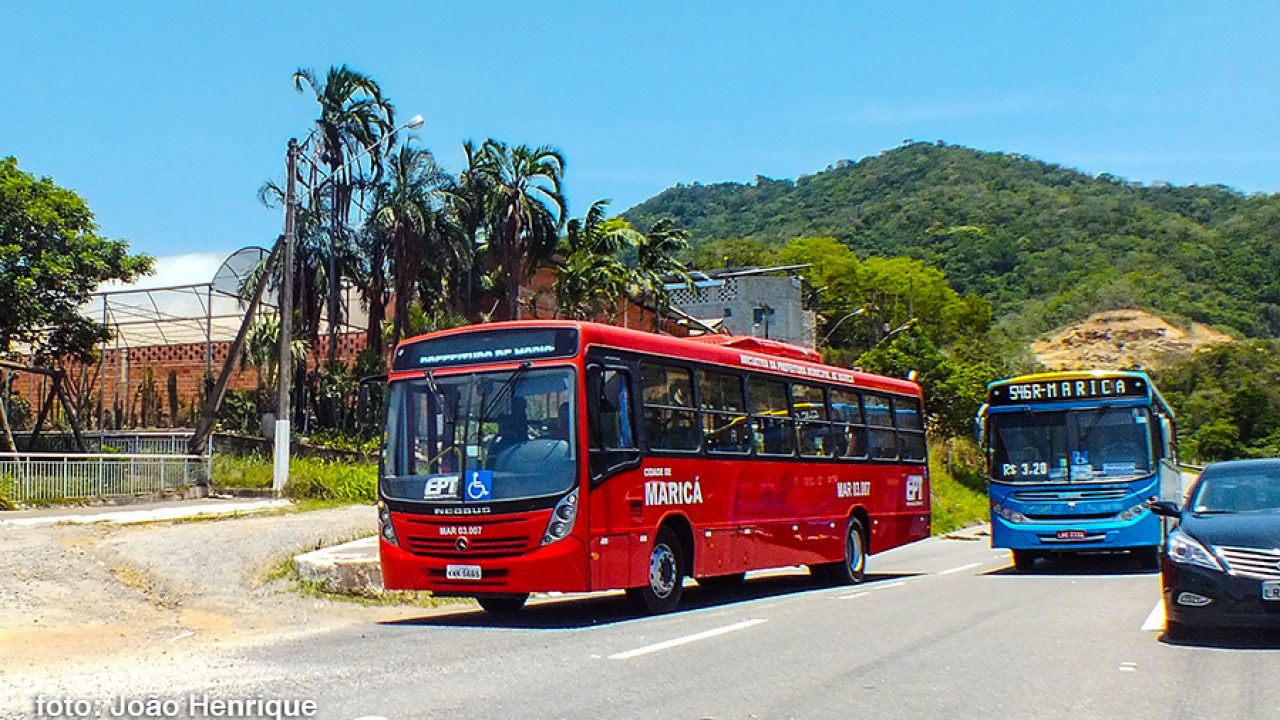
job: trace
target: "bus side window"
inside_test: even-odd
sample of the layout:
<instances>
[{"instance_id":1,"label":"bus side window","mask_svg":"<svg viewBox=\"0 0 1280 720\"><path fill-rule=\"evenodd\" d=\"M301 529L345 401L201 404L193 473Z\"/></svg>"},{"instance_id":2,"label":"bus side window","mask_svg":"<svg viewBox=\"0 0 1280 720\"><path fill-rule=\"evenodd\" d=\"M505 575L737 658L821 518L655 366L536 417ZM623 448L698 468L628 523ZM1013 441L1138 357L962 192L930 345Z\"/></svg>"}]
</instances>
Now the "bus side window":
<instances>
[{"instance_id":1,"label":"bus side window","mask_svg":"<svg viewBox=\"0 0 1280 720\"><path fill-rule=\"evenodd\" d=\"M791 456L795 451L795 432L788 400L787 387L785 383L751 376L748 381L749 398L755 431L755 449L757 454Z\"/></svg>"},{"instance_id":2,"label":"bus side window","mask_svg":"<svg viewBox=\"0 0 1280 720\"><path fill-rule=\"evenodd\" d=\"M592 384L598 383L598 391L593 393L594 406L589 419L590 447L597 449L636 449L630 390L630 376L625 370L592 368L593 373L599 373Z\"/></svg>"},{"instance_id":3,"label":"bus side window","mask_svg":"<svg viewBox=\"0 0 1280 720\"><path fill-rule=\"evenodd\" d=\"M832 389L830 393L830 415L832 419L832 435L836 445L836 453L841 457L854 459L867 457L867 431L864 425L862 409L860 399L856 392L846 390Z\"/></svg>"},{"instance_id":4,"label":"bus side window","mask_svg":"<svg viewBox=\"0 0 1280 720\"><path fill-rule=\"evenodd\" d=\"M895 397L893 401L894 419L898 434L900 455L903 460L921 461L926 459L926 448L924 426L920 403L916 398L901 398Z\"/></svg>"},{"instance_id":5,"label":"bus side window","mask_svg":"<svg viewBox=\"0 0 1280 720\"><path fill-rule=\"evenodd\" d=\"M700 444L693 406L691 370L684 368L642 361L640 365L645 433L648 448L658 450L696 451Z\"/></svg>"},{"instance_id":6,"label":"bus side window","mask_svg":"<svg viewBox=\"0 0 1280 720\"><path fill-rule=\"evenodd\" d=\"M709 453L749 453L752 445L752 434L746 411L742 379L739 375L703 370L698 371L699 383L700 405L706 448Z\"/></svg>"},{"instance_id":7,"label":"bus side window","mask_svg":"<svg viewBox=\"0 0 1280 720\"><path fill-rule=\"evenodd\" d=\"M801 384L792 384L793 411L797 421L800 454L806 457L831 457L833 448L833 436L830 430L825 394L821 387Z\"/></svg>"},{"instance_id":8,"label":"bus side window","mask_svg":"<svg viewBox=\"0 0 1280 720\"><path fill-rule=\"evenodd\" d=\"M898 458L897 438L893 428L893 420L889 398L868 393L863 396L863 403L867 424L869 426L870 454L873 459L889 460Z\"/></svg>"}]
</instances>

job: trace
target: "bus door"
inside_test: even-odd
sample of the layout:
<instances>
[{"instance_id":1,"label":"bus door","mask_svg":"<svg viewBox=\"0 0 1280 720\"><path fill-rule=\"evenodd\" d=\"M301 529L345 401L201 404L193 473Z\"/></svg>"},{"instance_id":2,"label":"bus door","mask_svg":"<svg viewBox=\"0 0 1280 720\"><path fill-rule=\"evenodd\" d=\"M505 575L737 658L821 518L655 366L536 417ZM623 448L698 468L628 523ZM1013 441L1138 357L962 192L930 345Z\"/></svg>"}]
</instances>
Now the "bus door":
<instances>
[{"instance_id":1,"label":"bus door","mask_svg":"<svg viewBox=\"0 0 1280 720\"><path fill-rule=\"evenodd\" d=\"M626 483L608 482L610 478L637 472L641 464L641 453L637 439L633 375L630 368L621 361L588 360L585 377L586 405L588 435L587 466L589 535L588 540L591 563L591 585L594 590L632 586L631 570L634 566L631 530L631 509L624 496Z\"/></svg>"}]
</instances>

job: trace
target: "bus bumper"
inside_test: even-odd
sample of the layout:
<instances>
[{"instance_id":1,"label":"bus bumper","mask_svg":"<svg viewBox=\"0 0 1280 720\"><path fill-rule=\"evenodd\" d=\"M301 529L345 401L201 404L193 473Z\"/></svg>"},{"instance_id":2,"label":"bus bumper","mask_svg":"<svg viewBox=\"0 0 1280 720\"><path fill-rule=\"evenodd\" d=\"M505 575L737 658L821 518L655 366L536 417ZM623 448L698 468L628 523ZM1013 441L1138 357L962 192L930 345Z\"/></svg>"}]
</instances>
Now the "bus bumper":
<instances>
[{"instance_id":1,"label":"bus bumper","mask_svg":"<svg viewBox=\"0 0 1280 720\"><path fill-rule=\"evenodd\" d=\"M1031 550L1048 553L1098 552L1160 546L1163 539L1163 528L1159 517L1145 511L1137 517L1127 521L1063 523L1029 522L1015 523L998 516L992 518L991 547L1015 550Z\"/></svg>"},{"instance_id":2,"label":"bus bumper","mask_svg":"<svg viewBox=\"0 0 1280 720\"><path fill-rule=\"evenodd\" d=\"M575 535L521 554L502 557L468 557L463 554L446 558L419 556L381 538L379 543L384 587L389 590L426 590L442 596L467 596L491 594L514 594L538 591L583 592L589 589L585 546Z\"/></svg>"}]
</instances>

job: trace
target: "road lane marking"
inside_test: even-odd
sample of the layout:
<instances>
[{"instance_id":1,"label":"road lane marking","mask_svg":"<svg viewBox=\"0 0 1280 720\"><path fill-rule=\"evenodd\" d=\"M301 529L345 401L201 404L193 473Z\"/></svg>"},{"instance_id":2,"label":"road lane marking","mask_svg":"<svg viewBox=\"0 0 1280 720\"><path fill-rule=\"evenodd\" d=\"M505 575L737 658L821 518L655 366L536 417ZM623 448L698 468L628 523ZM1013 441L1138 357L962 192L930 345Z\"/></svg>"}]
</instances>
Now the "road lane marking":
<instances>
[{"instance_id":1,"label":"road lane marking","mask_svg":"<svg viewBox=\"0 0 1280 720\"><path fill-rule=\"evenodd\" d=\"M722 627L664 641L608 656L613 660L624 660L668 649L693 642L752 627L767 622L767 620L757 618L748 620Z\"/></svg>"},{"instance_id":2,"label":"road lane marking","mask_svg":"<svg viewBox=\"0 0 1280 720\"><path fill-rule=\"evenodd\" d=\"M983 563L975 562L938 572L937 575L948 575L961 572L975 568L980 566Z\"/></svg>"},{"instance_id":3,"label":"road lane marking","mask_svg":"<svg viewBox=\"0 0 1280 720\"><path fill-rule=\"evenodd\" d=\"M1141 627L1141 630L1149 632L1163 630L1165 625L1165 610L1163 597L1156 604Z\"/></svg>"},{"instance_id":4,"label":"road lane marking","mask_svg":"<svg viewBox=\"0 0 1280 720\"><path fill-rule=\"evenodd\" d=\"M888 589L905 585L907 581L903 580L886 583L877 583L863 586L864 589L858 591L851 594L838 596L838 599L844 600L860 597L874 591Z\"/></svg>"}]
</instances>

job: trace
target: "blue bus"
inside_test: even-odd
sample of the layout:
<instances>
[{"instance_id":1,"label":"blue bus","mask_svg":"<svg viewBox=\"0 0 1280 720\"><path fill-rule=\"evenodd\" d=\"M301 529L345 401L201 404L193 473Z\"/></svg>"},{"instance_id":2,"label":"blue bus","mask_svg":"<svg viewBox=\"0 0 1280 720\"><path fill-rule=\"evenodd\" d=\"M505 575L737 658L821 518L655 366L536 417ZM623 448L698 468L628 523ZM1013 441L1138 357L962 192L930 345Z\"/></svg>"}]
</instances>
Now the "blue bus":
<instances>
[{"instance_id":1,"label":"blue bus","mask_svg":"<svg viewBox=\"0 0 1280 720\"><path fill-rule=\"evenodd\" d=\"M1144 568L1157 569L1163 537L1162 521L1147 509L1154 500L1180 500L1181 491L1174 414L1146 374L1140 372L1096 370L1037 374L996 381L988 386L987 401L976 417L978 436L986 457L993 548L1009 548L1017 571L1030 571L1036 560L1055 554L1126 550L1136 554Z\"/></svg>"}]
</instances>

